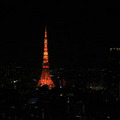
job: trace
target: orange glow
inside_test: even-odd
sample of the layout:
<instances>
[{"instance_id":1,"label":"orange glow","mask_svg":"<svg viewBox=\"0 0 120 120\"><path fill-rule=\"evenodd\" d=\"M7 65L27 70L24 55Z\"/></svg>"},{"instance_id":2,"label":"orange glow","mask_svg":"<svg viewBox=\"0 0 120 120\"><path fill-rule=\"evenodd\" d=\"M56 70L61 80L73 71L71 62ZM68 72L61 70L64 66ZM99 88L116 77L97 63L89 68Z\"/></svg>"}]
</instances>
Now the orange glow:
<instances>
[{"instance_id":1,"label":"orange glow","mask_svg":"<svg viewBox=\"0 0 120 120\"><path fill-rule=\"evenodd\" d=\"M55 87L55 86L50 76L50 74L49 69L44 68L42 72L42 74L39 81L38 82L37 86L41 86L40 87L44 85L48 85L49 89L50 90Z\"/></svg>"},{"instance_id":2,"label":"orange glow","mask_svg":"<svg viewBox=\"0 0 120 120\"><path fill-rule=\"evenodd\" d=\"M47 48L47 44L44 44L44 47Z\"/></svg>"},{"instance_id":3,"label":"orange glow","mask_svg":"<svg viewBox=\"0 0 120 120\"><path fill-rule=\"evenodd\" d=\"M50 76L49 66L48 59L48 54L47 41L47 29L45 26L45 33L44 46L43 59L43 67L42 65L43 68L42 73L40 79L37 84L37 86L42 87L44 85L48 85L49 89L50 90L55 87L55 85L52 80Z\"/></svg>"},{"instance_id":4,"label":"orange glow","mask_svg":"<svg viewBox=\"0 0 120 120\"><path fill-rule=\"evenodd\" d=\"M47 44L47 40L44 40L44 44Z\"/></svg>"},{"instance_id":5,"label":"orange glow","mask_svg":"<svg viewBox=\"0 0 120 120\"><path fill-rule=\"evenodd\" d=\"M48 63L48 60L44 60L43 63Z\"/></svg>"},{"instance_id":6,"label":"orange glow","mask_svg":"<svg viewBox=\"0 0 120 120\"><path fill-rule=\"evenodd\" d=\"M49 66L43 66L43 68L49 68Z\"/></svg>"},{"instance_id":7,"label":"orange glow","mask_svg":"<svg viewBox=\"0 0 120 120\"><path fill-rule=\"evenodd\" d=\"M48 56L48 52L43 52L45 53L43 54Z\"/></svg>"},{"instance_id":8,"label":"orange glow","mask_svg":"<svg viewBox=\"0 0 120 120\"><path fill-rule=\"evenodd\" d=\"M46 48L44 48L45 53L47 51L49 50Z\"/></svg>"},{"instance_id":9,"label":"orange glow","mask_svg":"<svg viewBox=\"0 0 120 120\"><path fill-rule=\"evenodd\" d=\"M47 38L47 27L45 27L45 38Z\"/></svg>"},{"instance_id":10,"label":"orange glow","mask_svg":"<svg viewBox=\"0 0 120 120\"><path fill-rule=\"evenodd\" d=\"M45 38L47 38L47 33L45 31Z\"/></svg>"},{"instance_id":11,"label":"orange glow","mask_svg":"<svg viewBox=\"0 0 120 120\"><path fill-rule=\"evenodd\" d=\"M43 56L43 59L46 61L48 61L48 56Z\"/></svg>"},{"instance_id":12,"label":"orange glow","mask_svg":"<svg viewBox=\"0 0 120 120\"><path fill-rule=\"evenodd\" d=\"M44 55L43 58L44 59L48 59L48 55Z\"/></svg>"}]
</instances>

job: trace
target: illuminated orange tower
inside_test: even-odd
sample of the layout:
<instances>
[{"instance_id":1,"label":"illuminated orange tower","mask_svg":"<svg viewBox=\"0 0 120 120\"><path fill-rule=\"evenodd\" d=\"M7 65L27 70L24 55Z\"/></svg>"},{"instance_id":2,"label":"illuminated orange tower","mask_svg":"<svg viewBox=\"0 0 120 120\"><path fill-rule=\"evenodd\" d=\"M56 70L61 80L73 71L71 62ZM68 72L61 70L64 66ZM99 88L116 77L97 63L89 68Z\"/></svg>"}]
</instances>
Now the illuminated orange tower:
<instances>
[{"instance_id":1,"label":"illuminated orange tower","mask_svg":"<svg viewBox=\"0 0 120 120\"><path fill-rule=\"evenodd\" d=\"M48 57L48 50L47 43L48 45L47 36L47 27L45 27L45 32L44 45L43 59L42 68L42 73L40 79L37 84L37 86L42 87L43 85L47 85L49 88L50 89L54 88L55 86L50 76L49 66Z\"/></svg>"}]
</instances>

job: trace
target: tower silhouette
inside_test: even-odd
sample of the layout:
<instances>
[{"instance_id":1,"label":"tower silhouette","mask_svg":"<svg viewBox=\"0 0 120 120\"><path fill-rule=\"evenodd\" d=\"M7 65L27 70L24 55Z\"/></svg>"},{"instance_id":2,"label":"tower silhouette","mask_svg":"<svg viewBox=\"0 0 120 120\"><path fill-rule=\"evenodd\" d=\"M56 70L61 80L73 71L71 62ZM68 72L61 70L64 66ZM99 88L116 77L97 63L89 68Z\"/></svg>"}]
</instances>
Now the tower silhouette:
<instances>
[{"instance_id":1,"label":"tower silhouette","mask_svg":"<svg viewBox=\"0 0 120 120\"><path fill-rule=\"evenodd\" d=\"M37 86L41 87L45 85L46 85L50 88L48 89L51 89L55 87L55 85L52 80L50 76L49 66L48 55L48 48L47 44L48 46L47 33L47 27L45 27L45 31L44 46L43 58L42 69L42 73L40 79L37 84Z\"/></svg>"}]
</instances>

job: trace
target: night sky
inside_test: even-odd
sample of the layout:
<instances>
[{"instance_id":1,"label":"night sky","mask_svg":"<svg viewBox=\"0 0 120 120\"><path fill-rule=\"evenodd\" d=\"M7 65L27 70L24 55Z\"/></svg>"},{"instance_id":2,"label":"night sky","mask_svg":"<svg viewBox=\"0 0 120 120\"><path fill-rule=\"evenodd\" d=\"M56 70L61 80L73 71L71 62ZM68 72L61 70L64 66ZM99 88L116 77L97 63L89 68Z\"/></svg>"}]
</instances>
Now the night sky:
<instances>
[{"instance_id":1,"label":"night sky","mask_svg":"<svg viewBox=\"0 0 120 120\"><path fill-rule=\"evenodd\" d=\"M119 47L120 35L120 9L117 8L117 3L107 3L103 2L94 4L87 1L82 1L78 3L72 2L67 3L63 2L58 3L50 2L45 1L40 3L38 2L26 2L20 1L15 3L11 1L7 3L4 2L0 4L1 11L0 13L1 19L0 26L1 32L0 39L1 37L0 44L0 52L1 58L0 60L1 64L6 63L16 62L22 65L37 66L41 66L42 62L43 45L44 37L44 28L47 24L48 32L48 43L50 64L53 65L70 66L70 65L74 66L94 64L99 63L97 64L102 64L107 56L108 55L109 47Z\"/></svg>"}]
</instances>

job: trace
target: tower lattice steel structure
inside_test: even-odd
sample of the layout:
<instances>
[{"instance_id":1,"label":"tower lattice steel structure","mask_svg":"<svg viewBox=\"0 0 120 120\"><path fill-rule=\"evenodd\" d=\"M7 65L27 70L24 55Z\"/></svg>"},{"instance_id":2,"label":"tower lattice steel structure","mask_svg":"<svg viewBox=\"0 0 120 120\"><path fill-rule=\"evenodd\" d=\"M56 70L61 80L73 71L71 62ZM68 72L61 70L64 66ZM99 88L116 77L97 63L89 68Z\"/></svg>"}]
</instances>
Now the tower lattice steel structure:
<instances>
[{"instance_id":1,"label":"tower lattice steel structure","mask_svg":"<svg viewBox=\"0 0 120 120\"><path fill-rule=\"evenodd\" d=\"M42 73L40 79L37 84L37 86L42 87L43 85L47 85L49 88L50 89L54 88L55 86L55 85L52 80L50 76L49 66L48 55L48 48L47 44L48 46L47 33L47 27L45 27L45 31L44 46L43 58L42 69Z\"/></svg>"}]
</instances>

